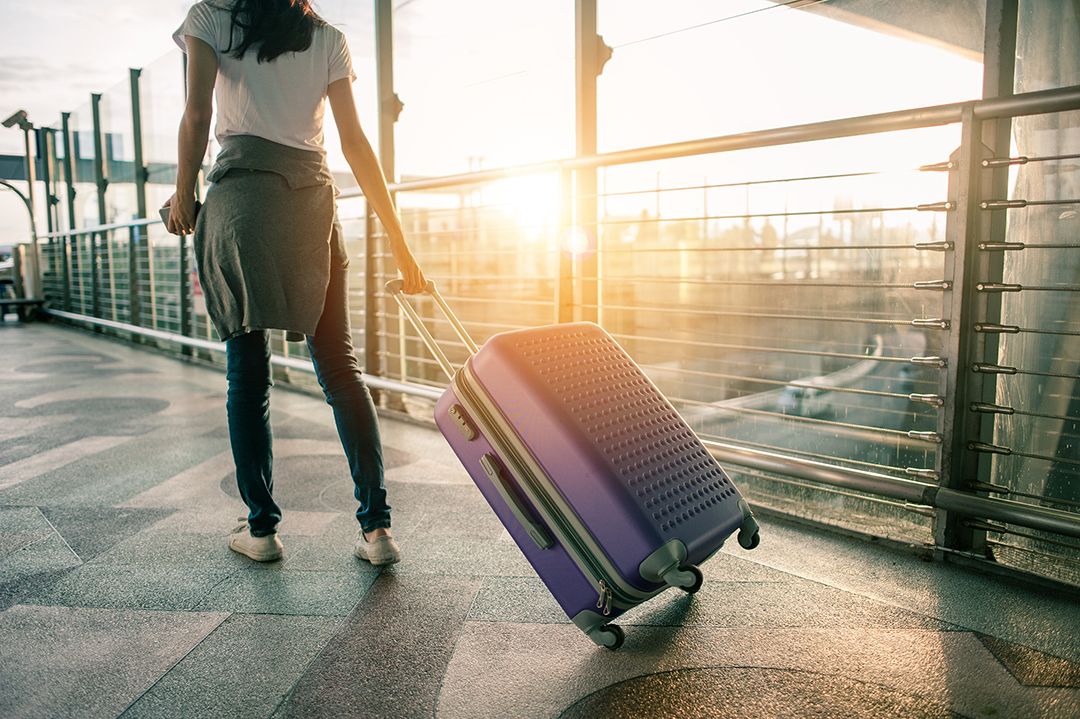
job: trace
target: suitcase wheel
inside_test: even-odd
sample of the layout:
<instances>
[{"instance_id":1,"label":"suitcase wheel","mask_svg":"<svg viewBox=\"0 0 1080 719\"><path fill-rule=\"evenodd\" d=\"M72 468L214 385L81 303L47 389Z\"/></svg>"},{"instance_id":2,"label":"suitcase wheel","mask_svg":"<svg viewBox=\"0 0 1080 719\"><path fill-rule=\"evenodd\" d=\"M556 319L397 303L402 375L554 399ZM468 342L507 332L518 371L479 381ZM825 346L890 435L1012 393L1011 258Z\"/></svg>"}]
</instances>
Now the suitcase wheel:
<instances>
[{"instance_id":1,"label":"suitcase wheel","mask_svg":"<svg viewBox=\"0 0 1080 719\"><path fill-rule=\"evenodd\" d=\"M745 499L739 499L739 506L742 511L743 517L743 522L738 534L738 542L741 547L747 550L751 550L757 547L760 543L759 527L748 504Z\"/></svg>"},{"instance_id":2,"label":"suitcase wheel","mask_svg":"<svg viewBox=\"0 0 1080 719\"><path fill-rule=\"evenodd\" d=\"M756 548L760 543L760 534L756 527L751 532L744 528L738 533L738 542L742 548L749 550Z\"/></svg>"},{"instance_id":3,"label":"suitcase wheel","mask_svg":"<svg viewBox=\"0 0 1080 719\"><path fill-rule=\"evenodd\" d=\"M679 587L684 591L689 594L695 593L702 587L704 578L702 572L696 565L688 565L680 568L681 570L689 572L693 574L695 579L692 585Z\"/></svg>"},{"instance_id":4,"label":"suitcase wheel","mask_svg":"<svg viewBox=\"0 0 1080 719\"><path fill-rule=\"evenodd\" d=\"M623 630L619 625L613 624L608 624L600 628L590 634L590 638L599 645L613 651L617 650L623 645L625 638L625 634Z\"/></svg>"},{"instance_id":5,"label":"suitcase wheel","mask_svg":"<svg viewBox=\"0 0 1080 719\"><path fill-rule=\"evenodd\" d=\"M670 568L660 577L661 581L672 587L676 587L688 593L692 594L698 591L702 585L703 581L703 575L701 571L697 566L685 564ZM685 559L685 555L681 558Z\"/></svg>"}]
</instances>

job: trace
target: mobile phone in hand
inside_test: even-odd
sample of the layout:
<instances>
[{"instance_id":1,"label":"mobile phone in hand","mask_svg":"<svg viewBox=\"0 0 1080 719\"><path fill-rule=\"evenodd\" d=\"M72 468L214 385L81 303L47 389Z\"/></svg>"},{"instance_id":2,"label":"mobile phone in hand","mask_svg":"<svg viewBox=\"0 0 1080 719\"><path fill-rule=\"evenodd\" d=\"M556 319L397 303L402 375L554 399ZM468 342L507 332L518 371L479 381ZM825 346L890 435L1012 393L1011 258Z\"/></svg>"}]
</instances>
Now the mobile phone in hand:
<instances>
[{"instance_id":1,"label":"mobile phone in hand","mask_svg":"<svg viewBox=\"0 0 1080 719\"><path fill-rule=\"evenodd\" d=\"M170 206L164 206L159 209L159 214L167 229L170 216ZM194 205L195 218L197 219L201 206L201 202L196 201Z\"/></svg>"}]
</instances>

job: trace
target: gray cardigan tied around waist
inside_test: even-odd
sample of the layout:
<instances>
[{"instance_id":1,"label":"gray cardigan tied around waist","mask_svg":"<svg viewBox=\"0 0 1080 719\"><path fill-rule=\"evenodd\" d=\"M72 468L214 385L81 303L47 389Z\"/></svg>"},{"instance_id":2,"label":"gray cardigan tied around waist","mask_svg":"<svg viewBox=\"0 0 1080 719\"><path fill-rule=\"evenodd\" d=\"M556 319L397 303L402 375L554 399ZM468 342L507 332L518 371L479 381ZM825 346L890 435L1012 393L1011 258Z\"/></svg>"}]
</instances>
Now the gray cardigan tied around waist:
<instances>
[{"instance_id":1,"label":"gray cardigan tied around waist","mask_svg":"<svg viewBox=\"0 0 1080 719\"><path fill-rule=\"evenodd\" d=\"M256 329L282 329L289 341L299 341L314 334L323 309L330 276L331 242L343 242L335 211L336 190L324 156L318 152L285 146L254 135L226 136L208 179L212 183L195 224L194 243L199 279L205 297L208 314L222 341Z\"/></svg>"}]
</instances>

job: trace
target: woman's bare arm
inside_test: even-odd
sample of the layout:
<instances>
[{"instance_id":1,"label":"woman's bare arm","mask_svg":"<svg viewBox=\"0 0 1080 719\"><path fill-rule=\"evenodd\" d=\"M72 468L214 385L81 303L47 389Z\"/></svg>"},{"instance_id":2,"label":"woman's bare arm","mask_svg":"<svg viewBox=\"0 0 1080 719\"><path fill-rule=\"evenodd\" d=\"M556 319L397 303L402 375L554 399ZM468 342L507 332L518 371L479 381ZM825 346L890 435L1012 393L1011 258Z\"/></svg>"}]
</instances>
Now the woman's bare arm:
<instances>
[{"instance_id":1,"label":"woman's bare arm","mask_svg":"<svg viewBox=\"0 0 1080 719\"><path fill-rule=\"evenodd\" d=\"M334 81L328 87L328 96L341 140L343 152L359 184L367 202L369 202L386 230L395 262L404 279L404 292L415 293L422 291L425 284L424 276L408 248L396 209L391 198L381 167L360 125L349 77Z\"/></svg>"},{"instance_id":2,"label":"woman's bare arm","mask_svg":"<svg viewBox=\"0 0 1080 719\"><path fill-rule=\"evenodd\" d=\"M187 47L187 99L178 134L178 161L176 193L166 204L170 206L169 231L175 234L192 232L195 223L194 197L199 168L206 151L212 113L212 97L218 69L218 59L212 47L200 39L189 35L184 37Z\"/></svg>"}]
</instances>

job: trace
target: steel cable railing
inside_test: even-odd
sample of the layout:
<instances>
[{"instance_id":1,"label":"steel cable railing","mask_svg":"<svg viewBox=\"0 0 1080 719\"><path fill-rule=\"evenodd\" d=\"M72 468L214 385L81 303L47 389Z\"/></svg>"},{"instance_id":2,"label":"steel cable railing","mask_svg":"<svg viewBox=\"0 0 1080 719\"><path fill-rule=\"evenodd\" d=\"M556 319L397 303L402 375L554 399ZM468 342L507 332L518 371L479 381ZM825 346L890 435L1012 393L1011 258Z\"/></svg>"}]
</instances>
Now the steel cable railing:
<instances>
[{"instance_id":1,"label":"steel cable railing","mask_svg":"<svg viewBox=\"0 0 1080 719\"><path fill-rule=\"evenodd\" d=\"M1018 461L1050 466L1059 478L1075 478L1080 461L1068 454L1071 430L1050 431L1045 422L1076 422L1067 391L1058 391L1064 409L1008 401L1017 388L972 402L970 412L991 417L995 436L972 436L962 453L992 458L990 474L963 488L947 484L944 463L958 429L944 419L952 402L948 376L1077 380L1080 370L1065 352L1055 364L1039 364L1006 346L1014 338L1067 340L1080 335L1073 316L1015 316L1008 303L1017 297L1075 296L1076 285L1034 276L1024 264L1015 277L978 275L969 291L981 300L972 322L958 324L950 303L961 293L956 238L945 231L979 196L957 197L953 187L963 168L951 159L911 175L927 187L926 202L890 206L866 195L865 207L747 212L714 201L694 214L620 218L604 211L605 203L726 187L783 187L787 183L856 183L881 171L799 173L793 177L614 189L576 198L563 189L548 222L516 216L514 203L492 202L482 191L510 177L557 173L564 183L574 172L616 169L695 155L706 161L728 151L1080 107L1080 88L1069 88L996 101L957 104L758 132L395 184L413 249L479 341L506 329L579 319L600 320L634 355L724 462L745 472L753 496L791 512L801 498L821 496L879 506L865 519L895 536L926 542L938 512L951 512L991 527L968 526L1013 551L1046 552L1043 540L1068 552L1080 531L1076 498L1007 481L1024 473ZM55 277L48 286L54 315L217 356L222 351L203 313L192 307L191 245L166 235L154 219L42 234L53 263L69 262L71 306L59 309ZM367 378L389 407L408 409L394 398L405 394L431 401L443 386L437 367L377 288L394 275L388 252L372 253L373 275L356 272L354 317L375 328ZM1028 252L1070 254L1080 249L1062 236L1013 235L1006 238L979 236L969 249L1006 260ZM1000 338L1004 350L958 367L951 349L955 339ZM136 229L140 328L128 322L126 252ZM988 200L982 212L1041 212L1075 202L1035 196L1004 206ZM457 361L466 354L422 299L417 305ZM310 363L282 342L275 364L306 371ZM458 206L423 208L424 194L452 188ZM575 221L582 199L597 209L596 223ZM362 242L373 248L381 241L377 224L369 218ZM115 254L95 253L89 243L110 234ZM1033 153L1022 166L1044 166L1059 159ZM826 521L837 521L826 502L812 511ZM1066 450L1041 447L1047 435L1060 438ZM181 335L183 311L195 319L188 336ZM1008 422L1044 423L1016 434ZM99 317L93 317L92 288L98 283ZM987 173L1007 165L982 160ZM861 203L857 183L848 201ZM340 200L359 196L347 189Z\"/></svg>"}]
</instances>

